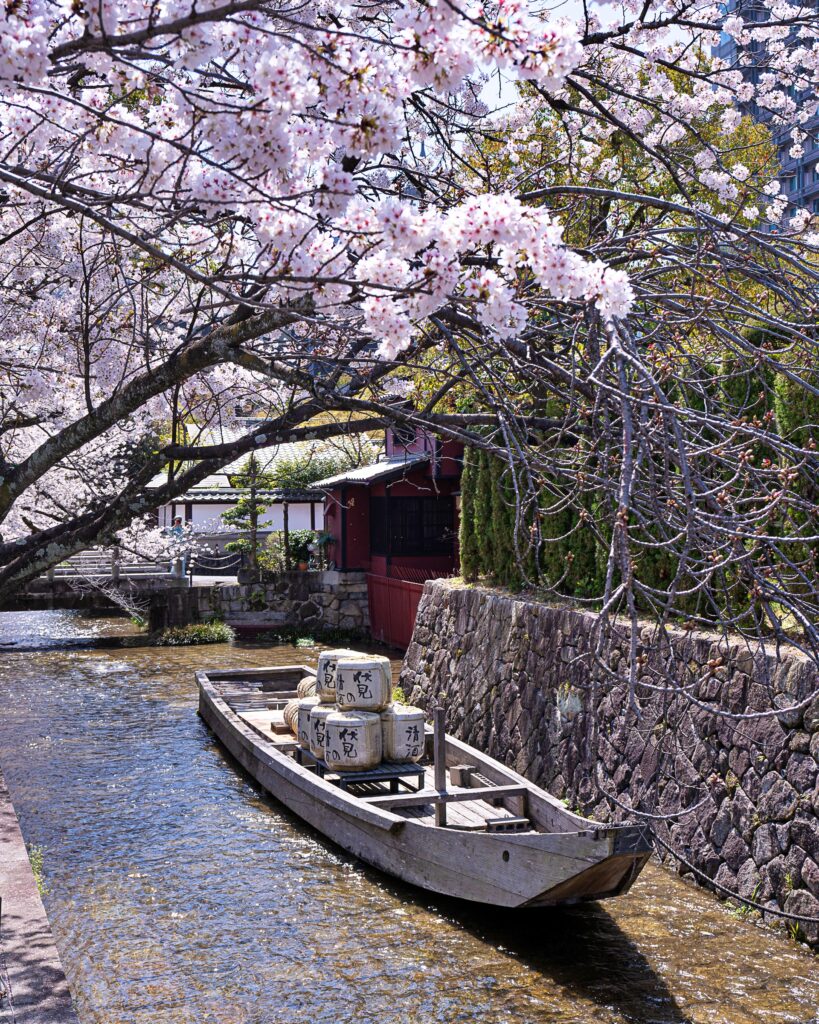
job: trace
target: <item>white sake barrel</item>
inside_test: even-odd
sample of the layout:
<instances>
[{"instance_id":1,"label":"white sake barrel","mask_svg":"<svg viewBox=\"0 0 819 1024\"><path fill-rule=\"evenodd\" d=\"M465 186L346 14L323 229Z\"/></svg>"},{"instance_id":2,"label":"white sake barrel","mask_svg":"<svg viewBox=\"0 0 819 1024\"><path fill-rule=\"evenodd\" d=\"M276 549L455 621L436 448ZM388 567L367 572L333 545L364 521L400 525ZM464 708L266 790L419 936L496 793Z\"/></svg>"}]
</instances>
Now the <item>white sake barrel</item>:
<instances>
[{"instance_id":1,"label":"white sake barrel","mask_svg":"<svg viewBox=\"0 0 819 1024\"><path fill-rule=\"evenodd\" d=\"M311 710L320 703L319 698L315 696L312 696L301 699L298 703L298 726L297 737L300 746L305 749L309 749L310 745L310 729L309 720Z\"/></svg>"},{"instance_id":2,"label":"white sake barrel","mask_svg":"<svg viewBox=\"0 0 819 1024\"><path fill-rule=\"evenodd\" d=\"M336 703L336 666L340 657L367 657L359 652L346 649L335 649L322 652L319 656L316 674L317 680L316 692L323 703Z\"/></svg>"},{"instance_id":3,"label":"white sake barrel","mask_svg":"<svg viewBox=\"0 0 819 1024\"><path fill-rule=\"evenodd\" d=\"M340 709L381 711L391 703L392 685L391 665L388 658L381 656L360 656L356 658L347 657L339 658L336 670L336 699Z\"/></svg>"},{"instance_id":4,"label":"white sake barrel","mask_svg":"<svg viewBox=\"0 0 819 1024\"><path fill-rule=\"evenodd\" d=\"M424 713L421 709L409 705L393 704L381 713L383 748L384 760L399 762L418 762L424 754L424 724L425 720Z\"/></svg>"},{"instance_id":5,"label":"white sake barrel","mask_svg":"<svg viewBox=\"0 0 819 1024\"><path fill-rule=\"evenodd\" d=\"M297 690L299 698L302 698L315 695L316 693L316 676L306 676L298 683Z\"/></svg>"},{"instance_id":6,"label":"white sake barrel","mask_svg":"<svg viewBox=\"0 0 819 1024\"><path fill-rule=\"evenodd\" d=\"M327 716L325 724L325 760L330 770L345 771L360 771L376 767L380 763L382 756L382 739L380 715L374 713L359 711L337 711Z\"/></svg>"},{"instance_id":7,"label":"white sake barrel","mask_svg":"<svg viewBox=\"0 0 819 1024\"><path fill-rule=\"evenodd\" d=\"M311 710L309 723L310 749L313 756L324 759L325 754L325 732L326 720L328 716L337 712L336 706L328 704L319 704Z\"/></svg>"}]
</instances>

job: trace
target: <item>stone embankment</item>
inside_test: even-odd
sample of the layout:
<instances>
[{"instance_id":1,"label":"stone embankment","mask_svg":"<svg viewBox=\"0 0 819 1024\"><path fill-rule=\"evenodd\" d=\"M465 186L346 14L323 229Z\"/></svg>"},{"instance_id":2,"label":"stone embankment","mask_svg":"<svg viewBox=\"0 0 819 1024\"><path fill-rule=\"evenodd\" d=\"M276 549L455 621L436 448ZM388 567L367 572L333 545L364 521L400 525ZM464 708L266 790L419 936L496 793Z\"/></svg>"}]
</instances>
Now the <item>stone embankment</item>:
<instances>
[{"instance_id":1,"label":"stone embankment","mask_svg":"<svg viewBox=\"0 0 819 1024\"><path fill-rule=\"evenodd\" d=\"M681 631L658 646L647 628L638 652L639 678L635 695L640 717L630 705L627 677L630 649L625 630L614 632L602 654L615 675L604 684L590 684L595 616L441 581L427 582L400 680L411 701L425 707L446 706L449 731L499 759L574 806L603 820L622 820L638 809L661 817L653 820L661 857L674 850L680 870L721 891L734 892L765 907L819 919L819 849L817 771L819 752L819 696L798 710L787 710L818 691L817 669L809 662ZM819 927L803 923L802 935L817 944ZM662 669L673 684L654 690Z\"/></svg>"},{"instance_id":2,"label":"stone embankment","mask_svg":"<svg viewBox=\"0 0 819 1024\"><path fill-rule=\"evenodd\" d=\"M78 1024L64 972L38 890L15 812L2 775L0 771L0 945L0 1024Z\"/></svg>"},{"instance_id":3,"label":"stone embankment","mask_svg":"<svg viewBox=\"0 0 819 1024\"><path fill-rule=\"evenodd\" d=\"M155 597L152 606L152 628L187 625L191 623L221 620L240 630L251 629L303 628L314 631L340 630L353 634L366 634L369 628L369 616L366 578L364 573L330 571L282 572L269 582L251 585L220 585L169 591Z\"/></svg>"}]
</instances>

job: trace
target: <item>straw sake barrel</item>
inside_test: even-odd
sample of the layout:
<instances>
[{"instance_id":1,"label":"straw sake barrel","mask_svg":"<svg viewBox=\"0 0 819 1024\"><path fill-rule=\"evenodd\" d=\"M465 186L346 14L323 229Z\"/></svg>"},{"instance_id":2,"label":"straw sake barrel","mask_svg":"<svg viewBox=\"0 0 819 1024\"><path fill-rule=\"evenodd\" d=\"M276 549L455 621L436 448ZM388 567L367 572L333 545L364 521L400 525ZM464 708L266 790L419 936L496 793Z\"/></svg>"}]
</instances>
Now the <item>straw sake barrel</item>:
<instances>
[{"instance_id":1,"label":"straw sake barrel","mask_svg":"<svg viewBox=\"0 0 819 1024\"><path fill-rule=\"evenodd\" d=\"M310 749L310 735L309 718L311 710L320 703L318 696L311 696L301 699L298 703L298 718L297 723L298 727L297 736L299 744L303 749Z\"/></svg>"},{"instance_id":2,"label":"straw sake barrel","mask_svg":"<svg viewBox=\"0 0 819 1024\"><path fill-rule=\"evenodd\" d=\"M310 750L314 757L325 758L325 730L326 720L328 716L337 712L336 706L328 704L319 704L310 711L309 726Z\"/></svg>"},{"instance_id":3,"label":"straw sake barrel","mask_svg":"<svg viewBox=\"0 0 819 1024\"><path fill-rule=\"evenodd\" d=\"M336 698L340 709L381 711L391 703L392 685L391 666L388 658L381 656L360 656L356 658L349 657L339 658L336 670Z\"/></svg>"},{"instance_id":4,"label":"straw sake barrel","mask_svg":"<svg viewBox=\"0 0 819 1024\"><path fill-rule=\"evenodd\" d=\"M379 714L361 711L337 711L327 716L325 724L325 759L330 769L340 771L360 771L376 767L380 763L382 755L382 743L381 722Z\"/></svg>"},{"instance_id":5,"label":"straw sake barrel","mask_svg":"<svg viewBox=\"0 0 819 1024\"><path fill-rule=\"evenodd\" d=\"M289 701L285 706L283 713L283 717L290 730L294 735L298 735L298 709L299 701L294 699Z\"/></svg>"},{"instance_id":6,"label":"straw sake barrel","mask_svg":"<svg viewBox=\"0 0 819 1024\"><path fill-rule=\"evenodd\" d=\"M317 679L316 693L323 703L336 703L336 669L337 661L342 657L366 657L359 652L346 649L335 649L322 652L319 656L316 675Z\"/></svg>"},{"instance_id":7,"label":"straw sake barrel","mask_svg":"<svg viewBox=\"0 0 819 1024\"><path fill-rule=\"evenodd\" d=\"M299 698L304 698L310 696L314 696L316 693L316 676L306 676L298 683L297 690Z\"/></svg>"},{"instance_id":8,"label":"straw sake barrel","mask_svg":"<svg viewBox=\"0 0 819 1024\"><path fill-rule=\"evenodd\" d=\"M383 755L385 760L399 762L417 762L423 757L425 744L424 733L424 712L420 709L409 705L393 704L381 713Z\"/></svg>"}]
</instances>

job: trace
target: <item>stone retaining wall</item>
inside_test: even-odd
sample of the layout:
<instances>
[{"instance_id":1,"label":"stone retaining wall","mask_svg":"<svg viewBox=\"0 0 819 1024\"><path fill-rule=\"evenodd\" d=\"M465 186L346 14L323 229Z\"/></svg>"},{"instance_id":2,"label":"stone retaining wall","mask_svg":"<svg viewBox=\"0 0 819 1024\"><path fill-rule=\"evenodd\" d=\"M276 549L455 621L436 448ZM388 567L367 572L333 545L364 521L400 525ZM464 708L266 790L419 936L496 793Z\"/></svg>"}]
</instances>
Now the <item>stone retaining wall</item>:
<instances>
[{"instance_id":1,"label":"stone retaining wall","mask_svg":"<svg viewBox=\"0 0 819 1024\"><path fill-rule=\"evenodd\" d=\"M700 634L680 632L659 651L645 632L636 696L640 717L631 709L625 673L630 648L625 631L614 634L603 652L618 681L592 687L589 650L595 620L592 614L513 598L489 591L433 580L426 584L400 681L412 702L427 708L445 705L449 731L502 761L580 810L606 821L628 818L633 808L674 818L655 822L656 835L695 869L694 875L773 909L819 919L819 858L817 768L819 753L819 696L801 710L785 710L817 692L819 680L813 663L730 645ZM679 688L674 692L650 690L661 659ZM780 713L740 721L719 712L763 711L778 708ZM803 925L802 933L816 944L819 934L817 925Z\"/></svg>"},{"instance_id":2,"label":"stone retaining wall","mask_svg":"<svg viewBox=\"0 0 819 1024\"><path fill-rule=\"evenodd\" d=\"M336 629L365 634L369 629L369 619L366 578L364 573L342 573L337 571L280 573L272 582L245 586L220 584L171 592L153 600L162 602L152 610L155 618L151 625L159 625L156 619L162 618L165 626L175 626L220 619L237 628L303 628L316 631Z\"/></svg>"}]
</instances>

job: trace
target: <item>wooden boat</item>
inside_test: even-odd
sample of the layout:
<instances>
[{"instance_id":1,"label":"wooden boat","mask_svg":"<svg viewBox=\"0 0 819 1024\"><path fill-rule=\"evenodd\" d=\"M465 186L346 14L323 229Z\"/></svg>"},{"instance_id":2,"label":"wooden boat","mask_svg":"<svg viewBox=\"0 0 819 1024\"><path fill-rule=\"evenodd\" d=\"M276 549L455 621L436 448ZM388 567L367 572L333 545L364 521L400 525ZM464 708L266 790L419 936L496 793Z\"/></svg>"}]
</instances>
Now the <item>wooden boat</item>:
<instances>
[{"instance_id":1,"label":"wooden boat","mask_svg":"<svg viewBox=\"0 0 819 1024\"><path fill-rule=\"evenodd\" d=\"M299 747L284 722L282 712L301 679L315 672L306 665L197 673L200 715L223 745L253 778L281 803L341 847L384 872L427 890L471 901L505 907L551 906L612 897L628 891L653 849L647 828L635 825L601 825L570 812L559 801L498 762L443 732L441 715L435 732L427 730L425 755L420 765L383 765L369 772L337 773Z\"/></svg>"}]
</instances>

